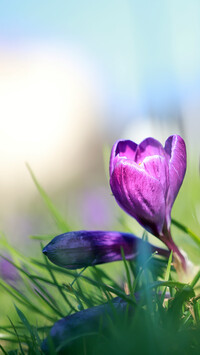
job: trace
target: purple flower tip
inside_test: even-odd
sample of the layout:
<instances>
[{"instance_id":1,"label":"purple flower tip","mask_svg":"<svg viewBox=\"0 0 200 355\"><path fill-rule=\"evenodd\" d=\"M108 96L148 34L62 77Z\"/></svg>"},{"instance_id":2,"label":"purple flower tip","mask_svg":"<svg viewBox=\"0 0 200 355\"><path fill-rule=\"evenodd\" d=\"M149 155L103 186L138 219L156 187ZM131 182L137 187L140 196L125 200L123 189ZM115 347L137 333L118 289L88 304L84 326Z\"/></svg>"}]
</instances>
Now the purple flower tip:
<instances>
[{"instance_id":1,"label":"purple flower tip","mask_svg":"<svg viewBox=\"0 0 200 355\"><path fill-rule=\"evenodd\" d=\"M130 140L117 141L112 148L110 160L110 187L117 202L122 209L136 219L143 227L162 240L169 248L173 250L173 243L170 232L171 216L171 210L179 190L183 181L186 169L186 149L184 141L179 135L174 135L167 138L164 148L159 141L152 138L147 138L138 145Z\"/></svg>"}]
</instances>

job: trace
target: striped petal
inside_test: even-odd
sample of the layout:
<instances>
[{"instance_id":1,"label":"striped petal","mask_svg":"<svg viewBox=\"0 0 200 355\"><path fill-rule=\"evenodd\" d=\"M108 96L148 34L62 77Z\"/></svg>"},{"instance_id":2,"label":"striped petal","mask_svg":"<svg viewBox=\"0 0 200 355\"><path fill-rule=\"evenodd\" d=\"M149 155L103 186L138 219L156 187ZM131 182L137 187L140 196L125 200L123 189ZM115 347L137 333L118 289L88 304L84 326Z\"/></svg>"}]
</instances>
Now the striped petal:
<instances>
[{"instance_id":1,"label":"striped petal","mask_svg":"<svg viewBox=\"0 0 200 355\"><path fill-rule=\"evenodd\" d=\"M165 218L165 198L163 188L161 182L154 177L149 175L143 168L129 160L125 159L121 159L115 167L110 179L110 185L113 193L120 207L132 216L145 228L151 231L154 235L158 236L162 230Z\"/></svg>"}]
</instances>

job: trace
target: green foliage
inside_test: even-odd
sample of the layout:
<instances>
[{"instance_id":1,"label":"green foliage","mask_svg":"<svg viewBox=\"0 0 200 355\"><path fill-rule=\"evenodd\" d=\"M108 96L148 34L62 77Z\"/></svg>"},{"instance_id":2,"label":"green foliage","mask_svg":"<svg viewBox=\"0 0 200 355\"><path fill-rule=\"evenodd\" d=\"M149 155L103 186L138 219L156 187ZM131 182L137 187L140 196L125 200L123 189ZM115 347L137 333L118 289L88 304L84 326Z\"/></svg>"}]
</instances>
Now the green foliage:
<instances>
[{"instance_id":1,"label":"green foliage","mask_svg":"<svg viewBox=\"0 0 200 355\"><path fill-rule=\"evenodd\" d=\"M112 270L112 266L108 265L89 267L80 272L72 271L51 264L41 251L41 247L38 240L38 259L28 257L13 248L4 235L1 234L0 243L2 249L1 256L14 266L19 276L16 281L8 283L4 279L0 280L0 289L2 301L9 303L8 318L0 322L0 335L1 343L0 348L3 354L42 354L41 344L46 337L49 348L49 354L112 354L198 354L200 346L200 296L198 295L200 270L189 283L178 282L172 263L172 253L168 262L154 254L150 256L143 249L135 261L127 261L122 250L123 261L113 264L118 276ZM78 327L58 345L55 344L49 332L53 324L61 318L101 305L107 303L110 308L108 314L104 311L107 327L99 316L98 326L94 327L89 331L87 327L79 332ZM65 221L37 181L30 168L29 169L38 190L61 231L66 231L72 229ZM112 301L115 297L119 297L126 305L124 312L117 312ZM195 234L178 222L173 221L177 228L182 229L193 239ZM47 240L49 236L39 236L35 239ZM3 250L10 254L11 260L6 257ZM198 235L194 237L197 242Z\"/></svg>"}]
</instances>

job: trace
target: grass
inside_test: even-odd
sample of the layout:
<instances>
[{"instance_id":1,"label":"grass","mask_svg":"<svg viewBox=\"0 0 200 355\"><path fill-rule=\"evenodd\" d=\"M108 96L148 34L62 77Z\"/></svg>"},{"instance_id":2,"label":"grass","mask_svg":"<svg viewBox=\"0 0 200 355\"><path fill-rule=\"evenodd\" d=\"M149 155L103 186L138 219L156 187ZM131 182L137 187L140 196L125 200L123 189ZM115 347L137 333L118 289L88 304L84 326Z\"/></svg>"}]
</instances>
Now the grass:
<instances>
[{"instance_id":1,"label":"grass","mask_svg":"<svg viewBox=\"0 0 200 355\"><path fill-rule=\"evenodd\" d=\"M198 354L200 347L200 301L199 288L200 270L189 283L179 282L172 263L172 253L167 261L154 254L149 257L143 249L135 260L127 261L122 250L123 261L111 264L86 268L80 271L72 271L53 265L42 253L41 249L52 236L32 236L37 239L38 247L38 259L27 256L13 248L2 233L0 240L1 256L15 269L18 276L15 281L0 280L1 304L5 306L8 317L3 317L0 324L1 354L43 354L42 340L47 339L48 354L134 354ZM61 215L37 180L29 166L28 168L35 184L58 228L61 233L74 229ZM173 220L174 224L178 230L183 231L196 243L196 247L200 248L199 236L181 223ZM69 317L61 323L56 322L66 316ZM54 334L49 333L54 323ZM5 257L8 253L11 258Z\"/></svg>"}]
</instances>

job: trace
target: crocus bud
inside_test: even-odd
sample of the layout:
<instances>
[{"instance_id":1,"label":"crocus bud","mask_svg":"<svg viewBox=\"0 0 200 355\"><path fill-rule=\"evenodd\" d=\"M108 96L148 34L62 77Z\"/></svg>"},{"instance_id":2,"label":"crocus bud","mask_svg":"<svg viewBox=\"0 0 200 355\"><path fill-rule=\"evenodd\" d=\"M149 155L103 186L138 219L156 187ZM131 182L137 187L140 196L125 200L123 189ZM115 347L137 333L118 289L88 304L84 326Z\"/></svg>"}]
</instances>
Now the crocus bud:
<instances>
[{"instance_id":1,"label":"crocus bud","mask_svg":"<svg viewBox=\"0 0 200 355\"><path fill-rule=\"evenodd\" d=\"M168 138L165 143L165 147L162 146L160 142L152 138L147 138L138 145L130 140L117 141L113 146L110 159L110 187L117 202L122 209L133 217L146 229L159 238L172 250L179 256L184 268L184 258L177 247L172 240L170 232L171 216L171 210L175 199L181 186L186 170L186 149L184 141L179 135L173 135Z\"/></svg>"},{"instance_id":2,"label":"crocus bud","mask_svg":"<svg viewBox=\"0 0 200 355\"><path fill-rule=\"evenodd\" d=\"M98 334L100 328L105 332L109 328L111 320L116 322L116 316L124 315L127 310L128 303L124 300L118 297L116 297L108 303L97 306L77 312L71 315L65 317L56 322L51 329L50 334L51 339L55 347L63 351L59 352L63 354L70 352L70 347L76 344L77 339L85 338L93 332L94 333ZM45 354L49 354L50 349L49 348L48 339L44 339L42 343L42 350ZM134 306L129 304L128 315L132 315L134 312Z\"/></svg>"},{"instance_id":3,"label":"crocus bud","mask_svg":"<svg viewBox=\"0 0 200 355\"><path fill-rule=\"evenodd\" d=\"M70 269L75 269L115 261L122 260L122 248L126 259L133 259L137 254L139 247L144 244L149 248L150 252L157 251L160 255L167 256L169 255L168 251L160 248L155 247L131 234L111 231L75 231L59 235L52 240L48 245L44 247L43 252L49 259L51 261L57 265Z\"/></svg>"}]
</instances>

